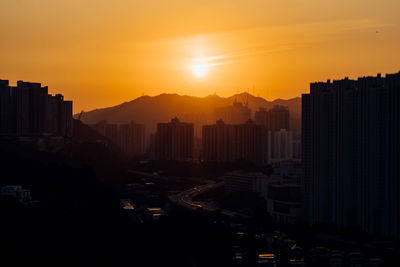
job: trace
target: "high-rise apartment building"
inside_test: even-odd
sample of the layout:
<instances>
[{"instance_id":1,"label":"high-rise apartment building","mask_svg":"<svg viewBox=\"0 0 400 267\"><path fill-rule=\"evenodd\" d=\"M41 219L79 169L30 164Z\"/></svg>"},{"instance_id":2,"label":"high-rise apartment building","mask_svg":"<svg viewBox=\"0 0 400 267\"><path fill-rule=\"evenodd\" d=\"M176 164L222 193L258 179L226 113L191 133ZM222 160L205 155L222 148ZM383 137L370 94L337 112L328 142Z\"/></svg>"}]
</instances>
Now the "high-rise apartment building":
<instances>
[{"instance_id":1,"label":"high-rise apartment building","mask_svg":"<svg viewBox=\"0 0 400 267\"><path fill-rule=\"evenodd\" d=\"M310 194L311 199L308 208L311 221L330 223L343 226L356 225L356 215L358 211L354 205L357 201L357 188L355 182L356 176L353 162L357 157L356 137L354 133L356 125L355 121L356 101L356 82L345 78L344 80L324 83L315 83L310 85L310 96L304 95L302 116L303 114L303 149L302 158L304 162L304 171L312 176L304 178L310 184L305 186Z\"/></svg>"},{"instance_id":2,"label":"high-rise apartment building","mask_svg":"<svg viewBox=\"0 0 400 267\"><path fill-rule=\"evenodd\" d=\"M235 133L235 137L233 146L235 149L234 153L236 161L240 161L251 162L257 165L263 166L267 164L270 157L268 154L268 149L270 142L270 134L265 127L256 124L250 120L245 123L234 126Z\"/></svg>"},{"instance_id":3,"label":"high-rise apartment building","mask_svg":"<svg viewBox=\"0 0 400 267\"><path fill-rule=\"evenodd\" d=\"M244 104L241 102L235 101L232 106L222 107L216 109L215 112L215 116L216 120L223 120L225 123L230 124L239 124L244 123L250 119L251 119L251 111L246 103Z\"/></svg>"},{"instance_id":4,"label":"high-rise apartment building","mask_svg":"<svg viewBox=\"0 0 400 267\"><path fill-rule=\"evenodd\" d=\"M15 136L71 136L72 134L72 101L64 101L63 96L59 94L55 96L49 95L47 86L42 87L40 83L34 83L19 81L15 87L9 85L7 80L0 80L0 135Z\"/></svg>"},{"instance_id":5,"label":"high-rise apartment building","mask_svg":"<svg viewBox=\"0 0 400 267\"><path fill-rule=\"evenodd\" d=\"M236 162L241 161L250 162L259 165L266 165L269 159L268 148L270 138L270 134L264 126L258 125L250 120L245 123L234 125L226 124L220 120L214 125L203 125L203 160L206 162Z\"/></svg>"},{"instance_id":6,"label":"high-rise apartment building","mask_svg":"<svg viewBox=\"0 0 400 267\"><path fill-rule=\"evenodd\" d=\"M120 148L126 155L130 156L134 156L141 155L145 153L145 125L132 122L127 124L123 124L109 123L103 119L96 124L91 125L92 128L100 134L108 138L112 143Z\"/></svg>"},{"instance_id":7,"label":"high-rise apartment building","mask_svg":"<svg viewBox=\"0 0 400 267\"><path fill-rule=\"evenodd\" d=\"M254 122L259 125L263 125L268 127L270 119L269 118L269 112L264 108L259 108L259 110L255 112L254 117Z\"/></svg>"},{"instance_id":8,"label":"high-rise apartment building","mask_svg":"<svg viewBox=\"0 0 400 267\"><path fill-rule=\"evenodd\" d=\"M132 122L128 124L119 124L119 145L124 152L129 155L141 155L145 153L145 125Z\"/></svg>"},{"instance_id":9,"label":"high-rise apartment building","mask_svg":"<svg viewBox=\"0 0 400 267\"><path fill-rule=\"evenodd\" d=\"M10 134L11 128L10 124L11 122L11 116L10 112L11 106L11 89L9 85L9 81L7 80L0 80L0 135L6 135Z\"/></svg>"},{"instance_id":10,"label":"high-rise apartment building","mask_svg":"<svg viewBox=\"0 0 400 267\"><path fill-rule=\"evenodd\" d=\"M284 129L288 131L290 130L290 113L288 107L284 106L276 105L273 108L268 111L269 116L268 125L270 130L273 131L278 131L282 129Z\"/></svg>"},{"instance_id":11,"label":"high-rise apartment building","mask_svg":"<svg viewBox=\"0 0 400 267\"><path fill-rule=\"evenodd\" d=\"M209 162L231 162L235 161L235 157L234 153L235 149L234 143L235 135L234 126L229 124L225 124L222 120L218 120L215 125L204 125L202 129L202 135L203 157L204 161Z\"/></svg>"},{"instance_id":12,"label":"high-rise apartment building","mask_svg":"<svg viewBox=\"0 0 400 267\"><path fill-rule=\"evenodd\" d=\"M294 159L293 148L294 144L293 143L293 137L292 132L286 130L286 129L282 129L278 131L271 132L271 137L269 149L271 151L269 152L270 158L270 162L279 162L287 160L290 160Z\"/></svg>"},{"instance_id":13,"label":"high-rise apartment building","mask_svg":"<svg viewBox=\"0 0 400 267\"><path fill-rule=\"evenodd\" d=\"M69 115L73 113L73 105L72 101L66 101L64 99L61 105L61 117L60 122L61 120L61 125L60 129L61 135L66 136L72 136L73 119L72 116Z\"/></svg>"},{"instance_id":14,"label":"high-rise apartment building","mask_svg":"<svg viewBox=\"0 0 400 267\"><path fill-rule=\"evenodd\" d=\"M178 118L174 118L168 123L158 123L157 127L157 131L155 135L154 142L154 150L154 155L156 159L168 160L187 161L193 159L194 139L194 127L193 123L188 123L180 122Z\"/></svg>"},{"instance_id":15,"label":"high-rise apartment building","mask_svg":"<svg viewBox=\"0 0 400 267\"><path fill-rule=\"evenodd\" d=\"M42 87L40 83L32 83L28 82L18 81L17 83L17 87L12 87L11 91L14 108L13 112L15 112L16 120L16 130L17 134L24 135L42 135L44 131L44 127L46 114L46 102L48 95L48 87Z\"/></svg>"},{"instance_id":16,"label":"high-rise apartment building","mask_svg":"<svg viewBox=\"0 0 400 267\"><path fill-rule=\"evenodd\" d=\"M399 121L400 111L399 107L400 99L400 73L391 75L372 77L364 77L357 80L344 79L337 81L322 83L311 83L309 94L304 94L302 98L302 141L303 187L307 218L309 222L320 222L344 226L360 225L365 231L390 235L400 236L399 208L400 202L399 194L400 186L399 180L400 150L399 142L400 132Z\"/></svg>"},{"instance_id":17,"label":"high-rise apartment building","mask_svg":"<svg viewBox=\"0 0 400 267\"><path fill-rule=\"evenodd\" d=\"M257 111L255 112L254 119L255 123L259 125L263 125L267 127L267 129L273 132L278 131L282 129L289 131L290 129L290 113L288 107L284 106L275 105L273 108L267 111L265 108L261 108Z\"/></svg>"}]
</instances>

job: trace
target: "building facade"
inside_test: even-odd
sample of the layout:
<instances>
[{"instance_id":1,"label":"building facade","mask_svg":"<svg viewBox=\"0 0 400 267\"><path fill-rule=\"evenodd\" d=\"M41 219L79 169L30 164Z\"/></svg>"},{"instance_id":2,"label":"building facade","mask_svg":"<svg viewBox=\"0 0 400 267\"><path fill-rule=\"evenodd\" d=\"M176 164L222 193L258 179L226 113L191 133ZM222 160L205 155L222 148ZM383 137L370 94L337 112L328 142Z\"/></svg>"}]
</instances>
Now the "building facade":
<instances>
[{"instance_id":1,"label":"building facade","mask_svg":"<svg viewBox=\"0 0 400 267\"><path fill-rule=\"evenodd\" d=\"M221 178L224 182L225 189L225 193L229 194L236 192L254 192L262 194L267 190L268 176L261 173L255 172L251 173L247 173L239 171L232 171L234 172L225 173Z\"/></svg>"},{"instance_id":2,"label":"building facade","mask_svg":"<svg viewBox=\"0 0 400 267\"><path fill-rule=\"evenodd\" d=\"M72 136L72 101L65 101L62 95L58 94L55 96L48 94L48 86L42 87L40 83L34 83L18 81L16 86L9 86L8 80L0 80L0 135L7 136L33 136L37 137L44 136L61 136L68 137Z\"/></svg>"},{"instance_id":3,"label":"building facade","mask_svg":"<svg viewBox=\"0 0 400 267\"><path fill-rule=\"evenodd\" d=\"M306 204L306 217L309 222L320 222L343 226L352 226L359 225L366 231L388 235L399 236L399 189L399 123L399 109L400 73L383 76L379 75L375 77L363 77L356 80L345 79L337 81L330 81L310 84L310 94L304 94L302 98L302 137L303 191Z\"/></svg>"},{"instance_id":4,"label":"building facade","mask_svg":"<svg viewBox=\"0 0 400 267\"><path fill-rule=\"evenodd\" d=\"M135 156L142 155L146 152L145 141L145 125L132 122L125 124L108 123L107 121L103 120L95 124L90 125L95 131L104 136L108 138L111 142L122 150L126 155L131 156Z\"/></svg>"},{"instance_id":5,"label":"building facade","mask_svg":"<svg viewBox=\"0 0 400 267\"><path fill-rule=\"evenodd\" d=\"M245 123L236 125L226 124L221 120L218 120L216 124L212 125L204 125L202 142L203 150L203 160L206 162L246 162L261 166L288 160L299 160L300 155L296 154L294 148L299 145L293 140L292 132L282 129L278 131L269 131L266 125L257 124L250 120Z\"/></svg>"},{"instance_id":6,"label":"building facade","mask_svg":"<svg viewBox=\"0 0 400 267\"><path fill-rule=\"evenodd\" d=\"M273 108L268 111L269 117L269 122L268 120L269 125L269 129L272 131L278 131L282 129L284 129L288 131L290 130L290 113L288 107L284 106L276 105Z\"/></svg>"},{"instance_id":7,"label":"building facade","mask_svg":"<svg viewBox=\"0 0 400 267\"><path fill-rule=\"evenodd\" d=\"M276 223L285 224L293 224L301 217L302 209L301 188L299 184L276 183L268 183L267 202L267 208L268 212Z\"/></svg>"},{"instance_id":8,"label":"building facade","mask_svg":"<svg viewBox=\"0 0 400 267\"><path fill-rule=\"evenodd\" d=\"M119 125L119 145L126 154L131 155L141 155L145 153L145 125L132 122L128 124L123 124Z\"/></svg>"},{"instance_id":9,"label":"building facade","mask_svg":"<svg viewBox=\"0 0 400 267\"><path fill-rule=\"evenodd\" d=\"M225 124L222 120L218 120L215 125L204 125L202 129L202 138L203 156L203 160L207 162L235 162L234 148L234 144L235 134L233 125Z\"/></svg>"},{"instance_id":10,"label":"building facade","mask_svg":"<svg viewBox=\"0 0 400 267\"><path fill-rule=\"evenodd\" d=\"M280 129L282 130L272 132L271 135L271 139L269 148L270 150L269 154L270 156L270 162L279 162L287 160L291 160L294 159L294 155L293 151L294 145L292 132L288 131L285 129Z\"/></svg>"},{"instance_id":11,"label":"building facade","mask_svg":"<svg viewBox=\"0 0 400 267\"><path fill-rule=\"evenodd\" d=\"M235 162L242 161L252 163L258 165L264 165L268 164L269 156L268 146L270 142L270 134L265 127L256 124L249 119L246 123L235 125L225 124L221 119L214 125L207 125L203 126L203 160L206 162Z\"/></svg>"},{"instance_id":12,"label":"building facade","mask_svg":"<svg viewBox=\"0 0 400 267\"><path fill-rule=\"evenodd\" d=\"M9 81L7 80L0 80L0 135L6 135L10 134L11 128L11 96L11 89L9 85Z\"/></svg>"},{"instance_id":13,"label":"building facade","mask_svg":"<svg viewBox=\"0 0 400 267\"><path fill-rule=\"evenodd\" d=\"M259 125L263 125L267 127L269 126L269 112L264 108L259 108L259 110L255 112L254 117L254 122Z\"/></svg>"},{"instance_id":14,"label":"building facade","mask_svg":"<svg viewBox=\"0 0 400 267\"><path fill-rule=\"evenodd\" d=\"M282 130L283 129L289 131L290 129L290 113L289 108L285 106L275 105L273 108L267 111L265 108L259 108L259 110L255 112L254 116L254 120L256 124L262 125L266 126L268 130L273 132Z\"/></svg>"},{"instance_id":15,"label":"building facade","mask_svg":"<svg viewBox=\"0 0 400 267\"><path fill-rule=\"evenodd\" d=\"M194 123L188 123L180 122L178 118L173 118L171 122L165 123L157 123L157 131L154 137L154 155L155 159L161 160L165 160L188 161L193 160L194 140Z\"/></svg>"},{"instance_id":16,"label":"building facade","mask_svg":"<svg viewBox=\"0 0 400 267\"><path fill-rule=\"evenodd\" d=\"M244 123L250 119L251 119L251 111L247 103L245 103L239 102L235 100L232 106L222 107L216 109L215 112L215 116L216 120L223 120L225 123L230 124L239 124Z\"/></svg>"}]
</instances>

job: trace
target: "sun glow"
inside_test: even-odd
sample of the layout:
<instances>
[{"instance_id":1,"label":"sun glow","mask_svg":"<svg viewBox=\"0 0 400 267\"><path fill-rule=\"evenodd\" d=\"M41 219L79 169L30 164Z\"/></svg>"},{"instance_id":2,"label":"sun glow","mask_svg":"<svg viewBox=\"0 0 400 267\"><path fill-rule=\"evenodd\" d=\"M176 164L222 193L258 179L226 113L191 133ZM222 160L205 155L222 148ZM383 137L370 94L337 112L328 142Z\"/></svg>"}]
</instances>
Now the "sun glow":
<instances>
[{"instance_id":1,"label":"sun glow","mask_svg":"<svg viewBox=\"0 0 400 267\"><path fill-rule=\"evenodd\" d=\"M207 72L207 64L203 63L199 63L197 64L193 64L191 67L191 69L193 73L196 77L204 77Z\"/></svg>"}]
</instances>

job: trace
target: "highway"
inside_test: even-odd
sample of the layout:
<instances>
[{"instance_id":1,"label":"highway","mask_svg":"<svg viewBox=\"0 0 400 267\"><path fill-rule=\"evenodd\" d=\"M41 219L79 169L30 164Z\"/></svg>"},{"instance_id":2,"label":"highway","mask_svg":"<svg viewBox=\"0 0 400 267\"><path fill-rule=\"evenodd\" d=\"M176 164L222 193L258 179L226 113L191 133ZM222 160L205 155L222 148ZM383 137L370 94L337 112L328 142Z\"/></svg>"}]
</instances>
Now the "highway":
<instances>
[{"instance_id":1,"label":"highway","mask_svg":"<svg viewBox=\"0 0 400 267\"><path fill-rule=\"evenodd\" d=\"M217 183L213 181L210 181L205 184L198 186L171 196L170 194L169 199L174 203L196 211L200 210L209 212L216 211L227 216L232 217L236 217L249 218L246 215L217 207L213 202L193 201L193 198L200 194L210 190L215 189L225 184L222 182Z\"/></svg>"},{"instance_id":2,"label":"highway","mask_svg":"<svg viewBox=\"0 0 400 267\"><path fill-rule=\"evenodd\" d=\"M231 217L235 217L248 218L248 216L243 214L220 208L221 207L216 206L214 202L194 201L193 202L193 198L200 194L210 190L215 189L225 184L222 182L218 182L207 180L206 184L200 185L182 192L168 196L171 202L196 211L200 211L199 210L211 212L216 211L227 216ZM168 178L157 174L153 174L132 170L127 171L132 174L152 179L156 179L168 181Z\"/></svg>"}]
</instances>

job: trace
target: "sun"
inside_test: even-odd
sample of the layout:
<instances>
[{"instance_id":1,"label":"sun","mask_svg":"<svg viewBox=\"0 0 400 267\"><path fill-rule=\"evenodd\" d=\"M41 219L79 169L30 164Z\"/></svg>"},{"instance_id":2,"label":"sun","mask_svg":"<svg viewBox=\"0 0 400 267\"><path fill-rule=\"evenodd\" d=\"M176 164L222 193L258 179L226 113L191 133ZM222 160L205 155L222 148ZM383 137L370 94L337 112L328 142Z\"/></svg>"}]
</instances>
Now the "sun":
<instances>
[{"instance_id":1,"label":"sun","mask_svg":"<svg viewBox=\"0 0 400 267\"><path fill-rule=\"evenodd\" d=\"M204 77L207 72L207 64L203 63L199 63L197 64L193 64L191 67L191 69L193 73L196 77Z\"/></svg>"}]
</instances>

